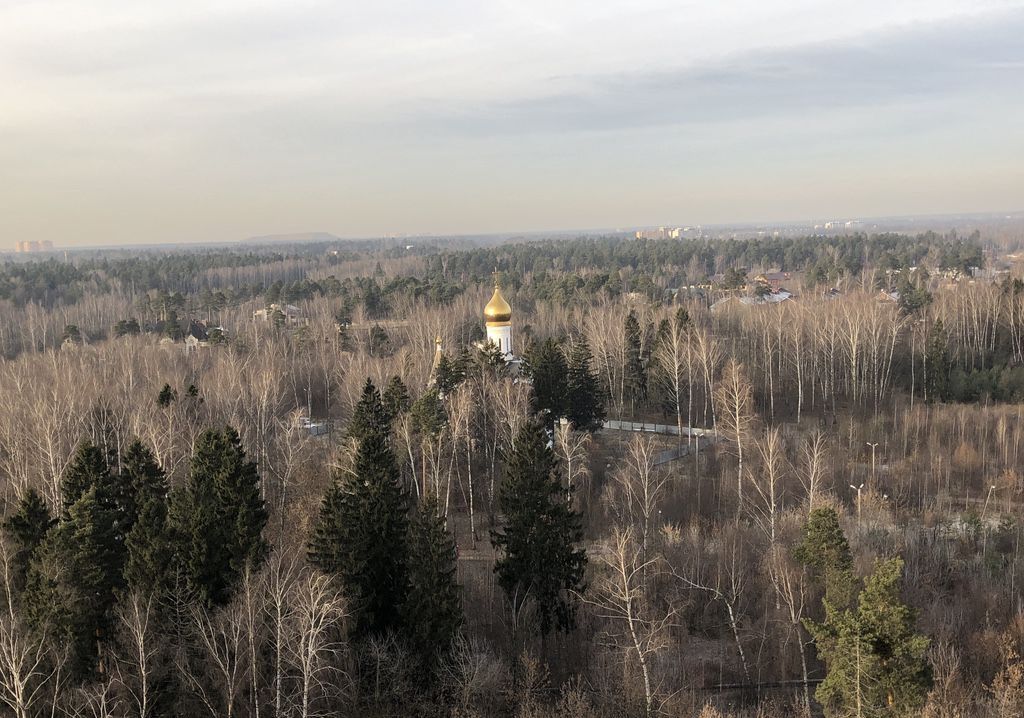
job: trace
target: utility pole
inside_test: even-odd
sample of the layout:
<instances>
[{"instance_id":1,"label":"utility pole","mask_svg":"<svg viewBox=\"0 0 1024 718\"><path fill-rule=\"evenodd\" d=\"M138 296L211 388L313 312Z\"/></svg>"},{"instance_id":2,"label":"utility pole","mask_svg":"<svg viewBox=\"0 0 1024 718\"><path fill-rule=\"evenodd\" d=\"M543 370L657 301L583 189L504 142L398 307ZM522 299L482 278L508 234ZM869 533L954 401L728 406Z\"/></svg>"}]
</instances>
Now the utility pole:
<instances>
[{"instance_id":1,"label":"utility pole","mask_svg":"<svg viewBox=\"0 0 1024 718\"><path fill-rule=\"evenodd\" d=\"M850 485L850 488L857 492L857 522L859 527L861 523L861 500L862 490L865 485L863 483L858 486Z\"/></svg>"},{"instance_id":2,"label":"utility pole","mask_svg":"<svg viewBox=\"0 0 1024 718\"><path fill-rule=\"evenodd\" d=\"M871 477L873 486L876 484L876 449L878 445L878 442L866 442L866 445L871 447L872 457L872 473Z\"/></svg>"}]
</instances>

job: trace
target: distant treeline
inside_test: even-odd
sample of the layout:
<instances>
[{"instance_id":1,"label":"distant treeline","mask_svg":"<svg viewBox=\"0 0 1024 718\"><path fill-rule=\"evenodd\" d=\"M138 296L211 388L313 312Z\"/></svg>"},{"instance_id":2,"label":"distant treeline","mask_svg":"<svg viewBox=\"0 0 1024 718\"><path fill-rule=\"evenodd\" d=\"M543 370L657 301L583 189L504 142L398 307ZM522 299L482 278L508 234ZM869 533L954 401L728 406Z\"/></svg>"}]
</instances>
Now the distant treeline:
<instances>
[{"instance_id":1,"label":"distant treeline","mask_svg":"<svg viewBox=\"0 0 1024 718\"><path fill-rule=\"evenodd\" d=\"M125 255L74 256L70 262L53 259L0 263L0 298L20 307L32 302L46 307L75 304L88 294L120 293L131 297L181 295L191 308L209 308L213 302L232 304L263 296L267 303L308 299L318 296L341 297L350 308L362 301L369 316L383 316L389 299L399 295L443 305L469 286L489 281L493 270L500 269L508 286L521 291L524 299L563 301L604 292L613 297L624 291L637 292L656 298L666 289L701 282L711 275L732 268L766 268L805 272L809 284L833 283L844 277L857 277L866 269L882 271L926 264L936 269L967 269L985 264L979 233L964 237L929 232L914 236L891 234L790 238L680 240L639 240L617 237L533 241L458 250L465 242L448 245L441 241L408 248L391 243L348 243L340 250L321 243L239 251L228 249ZM358 278L337 279L330 270L346 263L377 259L376 270ZM390 260L410 256L423 258L423 272L393 271Z\"/></svg>"}]
</instances>

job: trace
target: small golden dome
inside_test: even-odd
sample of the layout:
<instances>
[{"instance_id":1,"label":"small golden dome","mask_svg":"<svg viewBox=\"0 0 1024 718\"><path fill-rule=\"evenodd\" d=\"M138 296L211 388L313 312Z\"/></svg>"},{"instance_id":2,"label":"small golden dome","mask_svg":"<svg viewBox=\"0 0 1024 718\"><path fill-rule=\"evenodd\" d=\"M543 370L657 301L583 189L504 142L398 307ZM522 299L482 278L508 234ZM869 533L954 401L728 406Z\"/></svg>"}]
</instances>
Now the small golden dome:
<instances>
[{"instance_id":1,"label":"small golden dome","mask_svg":"<svg viewBox=\"0 0 1024 718\"><path fill-rule=\"evenodd\" d=\"M496 283L493 295L485 307L484 312L486 322L505 322L510 321L512 309L501 293L500 287Z\"/></svg>"}]
</instances>

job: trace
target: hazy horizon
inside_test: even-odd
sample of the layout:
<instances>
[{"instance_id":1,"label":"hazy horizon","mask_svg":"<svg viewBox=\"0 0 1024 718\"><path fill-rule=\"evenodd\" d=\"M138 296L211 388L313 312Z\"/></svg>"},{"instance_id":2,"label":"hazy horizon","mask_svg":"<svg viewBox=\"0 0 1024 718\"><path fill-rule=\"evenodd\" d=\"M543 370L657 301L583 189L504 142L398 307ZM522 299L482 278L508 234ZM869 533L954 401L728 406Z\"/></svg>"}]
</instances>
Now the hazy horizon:
<instances>
[{"instance_id":1,"label":"hazy horizon","mask_svg":"<svg viewBox=\"0 0 1024 718\"><path fill-rule=\"evenodd\" d=\"M49 240L60 246L223 241L284 233L323 231L342 236L451 235L673 224L715 224L1014 211L1024 208L1024 2L869 2L828 6L803 0L692 5L653 1L604 3L441 3L207 2L192 0L150 7L122 1L16 0L0 8L0 181L0 248L21 240Z\"/></svg>"}]
</instances>

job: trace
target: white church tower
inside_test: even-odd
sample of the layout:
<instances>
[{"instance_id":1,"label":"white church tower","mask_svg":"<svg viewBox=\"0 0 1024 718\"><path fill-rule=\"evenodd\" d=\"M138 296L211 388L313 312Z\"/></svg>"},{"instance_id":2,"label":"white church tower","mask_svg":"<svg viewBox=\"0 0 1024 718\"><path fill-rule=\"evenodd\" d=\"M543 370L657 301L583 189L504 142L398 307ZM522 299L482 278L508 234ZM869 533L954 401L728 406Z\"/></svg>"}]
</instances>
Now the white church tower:
<instances>
[{"instance_id":1,"label":"white church tower","mask_svg":"<svg viewBox=\"0 0 1024 718\"><path fill-rule=\"evenodd\" d=\"M493 295L484 310L487 340L497 346L503 357L509 361L514 358L511 319L512 309L501 293L497 272L495 274L495 287Z\"/></svg>"}]
</instances>

